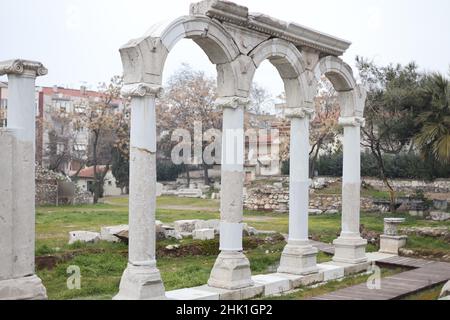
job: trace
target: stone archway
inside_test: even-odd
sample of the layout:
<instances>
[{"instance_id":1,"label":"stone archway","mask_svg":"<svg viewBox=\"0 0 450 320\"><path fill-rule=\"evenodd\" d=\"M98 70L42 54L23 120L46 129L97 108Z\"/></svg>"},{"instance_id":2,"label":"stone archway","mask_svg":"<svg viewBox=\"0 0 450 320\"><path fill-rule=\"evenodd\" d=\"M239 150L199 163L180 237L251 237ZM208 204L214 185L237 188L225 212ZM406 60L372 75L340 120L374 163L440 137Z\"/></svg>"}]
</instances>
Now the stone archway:
<instances>
[{"instance_id":1,"label":"stone archway","mask_svg":"<svg viewBox=\"0 0 450 320\"><path fill-rule=\"evenodd\" d=\"M360 237L360 188L361 184L360 169L360 129L364 124L363 114L365 105L366 95L365 89L358 85L355 80L351 68L339 58L329 56L320 60L314 70L314 74L319 79L323 74L331 81L339 96L339 101L341 108L341 116L339 120L339 124L344 127L343 147L344 151L342 187L342 231L340 237L333 242L335 249L335 253L333 261L340 263L360 264L366 262L367 258L365 254L365 248L368 242Z\"/></svg>"},{"instance_id":2,"label":"stone archway","mask_svg":"<svg viewBox=\"0 0 450 320\"><path fill-rule=\"evenodd\" d=\"M156 265L155 249L156 169L156 135L155 100L161 91L162 75L165 61L169 52L180 39L189 38L198 44L217 68L219 97L215 103L223 109L220 251L208 283L210 287L232 290L237 290L253 286L249 262L243 252L242 244L243 212L242 193L244 177L243 169L244 141L243 119L252 80L256 70L266 58L276 67L285 84L288 108L286 114L291 120L291 191L289 229L289 241L283 253L279 272L300 275L318 273L316 261L317 250L310 245L308 238L309 156L309 121L314 113L313 101L317 86L317 76L327 75L339 93L343 109L341 123L346 127L344 141L343 231L340 238L335 241L336 251L335 261L356 264L365 261L365 244L354 227L359 225L359 170L348 173L350 166L359 168L359 132L365 96L363 90L357 86L350 68L338 58L350 46L349 42L292 23L288 23L260 14L249 13L248 8L226 1L207 0L191 5L190 15L178 19L166 25L153 26L144 37L131 41L120 49L124 70L124 82L123 95L131 98L130 213L129 264L122 277L119 293L115 299L160 299L165 297L164 285Z\"/></svg>"}]
</instances>

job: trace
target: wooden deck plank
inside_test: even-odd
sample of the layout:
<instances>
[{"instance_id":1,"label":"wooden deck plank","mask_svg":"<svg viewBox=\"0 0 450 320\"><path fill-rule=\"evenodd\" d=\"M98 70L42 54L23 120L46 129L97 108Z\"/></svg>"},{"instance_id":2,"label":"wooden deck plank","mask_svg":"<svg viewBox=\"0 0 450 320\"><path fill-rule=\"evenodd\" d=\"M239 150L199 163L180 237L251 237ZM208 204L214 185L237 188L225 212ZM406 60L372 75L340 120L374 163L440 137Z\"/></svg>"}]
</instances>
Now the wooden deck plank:
<instances>
[{"instance_id":1,"label":"wooden deck plank","mask_svg":"<svg viewBox=\"0 0 450 320\"><path fill-rule=\"evenodd\" d=\"M365 283L342 289L336 291L322 296L314 297L318 300L322 299L331 300L341 300L345 298L348 300L388 300L397 299L437 285L444 283L450 279L450 264L446 263L440 263L432 262L422 267L381 279L381 288L377 290L370 290ZM404 259L392 259L393 263L398 263L403 266L410 265L418 261L412 261L408 258Z\"/></svg>"}]
</instances>

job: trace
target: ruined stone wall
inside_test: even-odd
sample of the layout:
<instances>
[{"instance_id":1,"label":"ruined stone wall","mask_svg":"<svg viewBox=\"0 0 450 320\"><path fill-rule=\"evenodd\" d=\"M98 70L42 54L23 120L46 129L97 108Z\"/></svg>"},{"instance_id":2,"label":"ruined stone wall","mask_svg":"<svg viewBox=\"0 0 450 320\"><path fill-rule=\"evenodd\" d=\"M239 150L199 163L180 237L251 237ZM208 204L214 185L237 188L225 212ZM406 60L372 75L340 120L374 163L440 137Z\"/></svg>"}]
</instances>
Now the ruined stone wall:
<instances>
[{"instance_id":1,"label":"ruined stone wall","mask_svg":"<svg viewBox=\"0 0 450 320\"><path fill-rule=\"evenodd\" d=\"M56 205L67 204L68 199L58 199L58 182L63 181L70 181L68 177L46 169L38 165L36 168L36 192L35 196L36 206L52 205ZM73 205L88 204L93 204L93 197L91 193L80 190L77 188L73 199L70 199Z\"/></svg>"},{"instance_id":2,"label":"ruined stone wall","mask_svg":"<svg viewBox=\"0 0 450 320\"><path fill-rule=\"evenodd\" d=\"M262 188L261 187L249 188L248 187L244 202L244 208L248 210L263 211L271 211L279 213L289 213L289 191L287 186L267 186ZM341 210L341 195L327 194L317 194L312 190L310 195L309 208L311 209L310 214L332 213L336 213ZM372 199L366 198L361 198L361 210L366 211L379 211L379 207L373 203Z\"/></svg>"},{"instance_id":3,"label":"ruined stone wall","mask_svg":"<svg viewBox=\"0 0 450 320\"><path fill-rule=\"evenodd\" d=\"M407 180L406 180L391 180L391 184L392 184L395 190L409 193L413 193L418 190L421 190L425 192L438 193L446 193L450 192L450 179L438 179L434 181ZM364 178L364 183L368 184L377 189L385 190L386 188L382 180L377 179L373 178Z\"/></svg>"}]
</instances>

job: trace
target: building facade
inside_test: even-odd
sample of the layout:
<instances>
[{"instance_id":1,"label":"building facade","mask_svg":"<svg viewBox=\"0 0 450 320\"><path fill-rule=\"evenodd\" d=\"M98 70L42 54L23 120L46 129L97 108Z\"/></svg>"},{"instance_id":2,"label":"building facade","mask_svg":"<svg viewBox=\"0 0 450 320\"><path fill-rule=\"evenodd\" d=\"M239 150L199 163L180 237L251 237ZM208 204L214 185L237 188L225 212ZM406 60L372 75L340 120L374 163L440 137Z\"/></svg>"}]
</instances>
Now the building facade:
<instances>
[{"instance_id":1,"label":"building facade","mask_svg":"<svg viewBox=\"0 0 450 320\"><path fill-rule=\"evenodd\" d=\"M104 95L100 92L88 90L83 86L78 89L72 89L54 86L55 87L36 87L35 103L36 107L36 162L44 167L54 169L68 174L79 169L87 159L89 143L89 129L82 125L74 127L73 123L68 115L85 113L87 107L92 103L99 103ZM8 83L4 82L0 82L0 127L5 127L6 125L8 98ZM113 110L120 110L123 106L120 100L115 100L110 103Z\"/></svg>"}]
</instances>

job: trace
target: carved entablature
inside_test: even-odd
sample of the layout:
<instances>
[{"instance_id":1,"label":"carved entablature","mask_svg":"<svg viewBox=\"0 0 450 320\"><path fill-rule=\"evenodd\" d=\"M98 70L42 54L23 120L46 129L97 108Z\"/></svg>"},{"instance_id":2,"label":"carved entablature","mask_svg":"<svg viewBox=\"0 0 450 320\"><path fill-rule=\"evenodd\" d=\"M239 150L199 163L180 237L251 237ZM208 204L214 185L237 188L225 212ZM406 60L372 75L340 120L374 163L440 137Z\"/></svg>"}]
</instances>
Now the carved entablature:
<instances>
[{"instance_id":1,"label":"carved entablature","mask_svg":"<svg viewBox=\"0 0 450 320\"><path fill-rule=\"evenodd\" d=\"M27 76L32 77L43 76L47 74L48 70L44 67L42 63L35 61L24 60L20 59L10 60L0 62L0 75L8 75L13 74Z\"/></svg>"},{"instance_id":2,"label":"carved entablature","mask_svg":"<svg viewBox=\"0 0 450 320\"><path fill-rule=\"evenodd\" d=\"M235 96L233 97L221 97L216 99L215 103L214 103L216 107L223 109L227 108L236 109L240 107L246 108L250 105L250 101L248 98L244 98Z\"/></svg>"},{"instance_id":3,"label":"carved entablature","mask_svg":"<svg viewBox=\"0 0 450 320\"><path fill-rule=\"evenodd\" d=\"M220 21L246 27L250 29L292 42L298 47L308 47L320 51L322 55L327 55L340 56L348 49L351 44L350 42L303 26L299 24L282 21L263 14L255 13L249 13L248 8L236 4L228 1L214 0L205 0L191 5L191 15L205 15Z\"/></svg>"},{"instance_id":4,"label":"carved entablature","mask_svg":"<svg viewBox=\"0 0 450 320\"><path fill-rule=\"evenodd\" d=\"M121 95L125 98L143 97L148 96L160 97L162 93L162 87L160 86L144 83L136 83L134 84L128 84L124 85L121 91Z\"/></svg>"}]
</instances>

